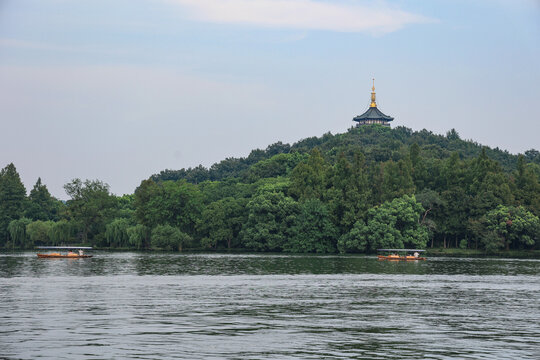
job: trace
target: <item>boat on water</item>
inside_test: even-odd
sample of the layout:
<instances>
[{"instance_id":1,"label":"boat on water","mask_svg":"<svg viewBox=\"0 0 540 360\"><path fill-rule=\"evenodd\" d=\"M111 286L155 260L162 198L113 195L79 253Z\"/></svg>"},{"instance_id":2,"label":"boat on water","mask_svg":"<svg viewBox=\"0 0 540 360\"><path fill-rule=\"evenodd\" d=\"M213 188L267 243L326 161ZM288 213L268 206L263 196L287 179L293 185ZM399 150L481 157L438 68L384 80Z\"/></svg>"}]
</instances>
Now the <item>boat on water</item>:
<instances>
[{"instance_id":1,"label":"boat on water","mask_svg":"<svg viewBox=\"0 0 540 360\"><path fill-rule=\"evenodd\" d=\"M383 254L378 254L378 260L403 261L411 261L426 260L426 258L419 255L426 250L416 249L378 249L377 251Z\"/></svg>"},{"instance_id":2,"label":"boat on water","mask_svg":"<svg viewBox=\"0 0 540 360\"><path fill-rule=\"evenodd\" d=\"M37 255L40 258L75 258L73 259L82 258L90 258L94 255L88 255L83 252L86 250L91 250L93 247L71 246L38 246L37 249L44 250L50 250L54 252L42 253L38 252Z\"/></svg>"}]
</instances>

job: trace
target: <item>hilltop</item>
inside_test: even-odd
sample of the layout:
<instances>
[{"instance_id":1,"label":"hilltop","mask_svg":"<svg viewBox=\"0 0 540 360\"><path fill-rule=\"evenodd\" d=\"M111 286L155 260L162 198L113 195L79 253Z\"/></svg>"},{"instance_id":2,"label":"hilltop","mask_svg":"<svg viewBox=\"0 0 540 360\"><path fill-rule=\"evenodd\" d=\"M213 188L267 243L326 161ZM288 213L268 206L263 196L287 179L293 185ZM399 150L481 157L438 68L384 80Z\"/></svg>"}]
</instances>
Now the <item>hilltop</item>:
<instances>
[{"instance_id":1,"label":"hilltop","mask_svg":"<svg viewBox=\"0 0 540 360\"><path fill-rule=\"evenodd\" d=\"M467 249L490 252L538 249L540 243L540 152L532 149L520 155L461 139L455 129L442 136L424 130L415 132L404 127L391 128L378 125L365 125L349 129L346 133L303 139L291 145L278 142L263 150L255 149L246 158L228 158L207 168L201 167L177 170L165 170L142 181L134 194L117 197L110 194L108 185L98 181L76 179L64 186L71 200L64 203L51 197L45 185L38 181L28 196L13 163L0 172L0 246L24 247L78 242L107 248L168 249L231 249L252 251L333 253L371 252L378 248L417 248L434 247Z\"/></svg>"},{"instance_id":2,"label":"hilltop","mask_svg":"<svg viewBox=\"0 0 540 360\"><path fill-rule=\"evenodd\" d=\"M471 140L462 140L454 128L444 136L435 134L427 130L415 132L405 127L392 128L374 125L372 126L351 127L346 133L334 135L328 132L320 137L310 137L299 141L291 145L280 142L269 145L265 150L255 149L246 158L228 158L214 164L209 169L199 165L198 167L178 170L171 170L167 169L151 176L154 181L177 180L184 179L192 183L199 183L206 180L219 181L229 178L245 179L251 166L262 160L266 160L278 154L287 154L295 152L308 153L316 147L319 148L326 160L332 163L336 160L338 154L342 152L350 156L357 151L363 152L367 163L382 162L391 160L398 161L408 155L408 147L416 143L419 147L424 159L445 159L450 157L455 151L461 159L469 159L477 157L484 148L488 157L497 161L506 173L515 170L518 156L501 149L488 147ZM532 149L525 152L525 161L540 164L540 153Z\"/></svg>"}]
</instances>

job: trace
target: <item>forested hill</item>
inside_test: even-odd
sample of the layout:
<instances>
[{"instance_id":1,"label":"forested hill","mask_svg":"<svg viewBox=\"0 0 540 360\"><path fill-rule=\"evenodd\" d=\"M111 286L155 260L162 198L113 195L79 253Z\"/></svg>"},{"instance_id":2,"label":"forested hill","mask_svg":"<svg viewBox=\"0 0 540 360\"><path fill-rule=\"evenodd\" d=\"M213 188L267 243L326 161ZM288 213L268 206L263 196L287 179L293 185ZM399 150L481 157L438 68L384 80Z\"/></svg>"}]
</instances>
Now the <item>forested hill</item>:
<instances>
[{"instance_id":1,"label":"forested hill","mask_svg":"<svg viewBox=\"0 0 540 360\"><path fill-rule=\"evenodd\" d=\"M171 170L167 169L151 176L153 181L178 180L183 179L195 184L208 180L219 181L230 178L248 179L250 166L279 154L300 153L308 153L316 147L320 150L327 161L334 163L338 155L343 151L350 159L357 150L363 153L367 163L394 161L398 161L408 155L408 147L414 144L418 145L424 159L442 159L449 158L453 152L458 153L461 159L466 159L476 157L484 147L488 157L497 161L505 172L514 171L518 156L497 148L493 149L469 140L462 140L456 131L452 129L444 136L435 134L427 130L415 132L405 127L390 128L374 125L375 126L352 127L346 133L334 135L327 133L320 137L312 137L301 140L291 145L280 142L270 145L264 150L258 149L254 150L245 158L228 158L207 168L200 165L198 167L178 170ZM532 149L525 152L525 161L540 164L540 153Z\"/></svg>"},{"instance_id":2,"label":"forested hill","mask_svg":"<svg viewBox=\"0 0 540 360\"><path fill-rule=\"evenodd\" d=\"M143 181L133 194L120 197L111 194L108 185L100 181L74 179L63 187L71 198L65 203L53 198L39 179L28 195L13 163L0 170L0 247L29 248L38 245L82 244L112 248L157 249L179 250L188 248L209 250L228 249L297 253L372 252L379 248L403 248L448 247L483 250L489 252L540 249L540 152L532 149L519 156L461 139L454 129L444 136L425 131L415 132L403 127L392 129L374 125L351 128L347 133L304 139L292 145L276 143L263 150L254 150L245 158L223 160L207 169L201 166L194 169L166 170Z\"/></svg>"}]
</instances>

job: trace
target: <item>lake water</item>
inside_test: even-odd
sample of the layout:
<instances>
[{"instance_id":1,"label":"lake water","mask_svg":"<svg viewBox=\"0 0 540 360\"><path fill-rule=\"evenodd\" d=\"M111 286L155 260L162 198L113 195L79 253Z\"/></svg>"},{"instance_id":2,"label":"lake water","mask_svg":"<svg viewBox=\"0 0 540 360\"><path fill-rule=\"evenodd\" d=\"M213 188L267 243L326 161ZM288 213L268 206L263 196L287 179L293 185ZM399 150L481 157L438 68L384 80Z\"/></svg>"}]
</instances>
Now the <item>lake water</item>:
<instances>
[{"instance_id":1,"label":"lake water","mask_svg":"<svg viewBox=\"0 0 540 360\"><path fill-rule=\"evenodd\" d=\"M372 256L200 255L96 252L93 259L38 259L34 253L0 254L0 359L115 359L124 358L147 359L277 359L408 358L453 359L458 358L540 359L540 260L430 258L424 262L394 262L378 261Z\"/></svg>"}]
</instances>

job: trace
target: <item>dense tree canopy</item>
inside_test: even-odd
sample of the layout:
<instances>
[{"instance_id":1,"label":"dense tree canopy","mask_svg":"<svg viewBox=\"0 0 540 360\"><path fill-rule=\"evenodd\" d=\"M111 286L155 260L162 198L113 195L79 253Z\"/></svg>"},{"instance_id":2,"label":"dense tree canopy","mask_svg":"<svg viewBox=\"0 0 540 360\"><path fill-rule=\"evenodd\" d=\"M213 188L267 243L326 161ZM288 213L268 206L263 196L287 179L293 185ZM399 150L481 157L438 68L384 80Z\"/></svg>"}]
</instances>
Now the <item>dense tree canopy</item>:
<instances>
[{"instance_id":1,"label":"dense tree canopy","mask_svg":"<svg viewBox=\"0 0 540 360\"><path fill-rule=\"evenodd\" d=\"M380 248L415 248L420 249L425 248L428 238L428 234L427 230L421 223L421 216L425 210L416 200L413 196L405 195L386 202L380 206L371 208L368 213L368 217L367 221L359 220L354 226L350 233L343 236L340 240L339 247L342 252L349 250L362 252L366 250L374 251Z\"/></svg>"},{"instance_id":2,"label":"dense tree canopy","mask_svg":"<svg viewBox=\"0 0 540 360\"><path fill-rule=\"evenodd\" d=\"M41 178L39 178L28 196L28 203L25 212L25 216L33 220L58 220L59 215L59 211L63 208L63 204L51 196L46 186L41 182Z\"/></svg>"},{"instance_id":3,"label":"dense tree canopy","mask_svg":"<svg viewBox=\"0 0 540 360\"><path fill-rule=\"evenodd\" d=\"M142 181L133 194L118 196L110 194L108 185L98 180L74 180L64 186L69 199L64 203L52 197L39 178L28 196L14 165L10 164L0 171L0 247L26 248L42 244L56 245L78 243L113 248L179 250L189 248L210 250L235 249L258 251L321 253L344 252L370 252L381 247L445 247L482 249L486 251L527 250L540 248L540 152L532 148L519 156L461 139L455 128L444 135L437 135L425 130L415 132L404 127L390 128L375 125L351 128L347 133L308 138L291 145L278 142L264 149L254 149L246 158L227 158L207 168L201 166L177 170L165 170Z\"/></svg>"},{"instance_id":4,"label":"dense tree canopy","mask_svg":"<svg viewBox=\"0 0 540 360\"><path fill-rule=\"evenodd\" d=\"M485 238L486 244L486 249L493 251L499 248L506 248L508 251L512 245L513 248L529 248L535 245L537 238L540 233L540 222L539 218L521 206L517 207L500 205L497 208L490 211L485 215L485 219L488 230L492 231L492 236Z\"/></svg>"},{"instance_id":5,"label":"dense tree canopy","mask_svg":"<svg viewBox=\"0 0 540 360\"><path fill-rule=\"evenodd\" d=\"M229 249L233 248L233 241L238 238L241 229L247 218L247 213L246 209L247 199L242 198L238 199L232 197L228 197L211 203L203 210L198 226L201 237L201 245L206 248L217 248L218 246L225 247Z\"/></svg>"},{"instance_id":6,"label":"dense tree canopy","mask_svg":"<svg viewBox=\"0 0 540 360\"><path fill-rule=\"evenodd\" d=\"M332 223L327 208L321 200L315 199L310 199L300 205L299 213L291 230L291 233L284 243L283 248L284 251L298 253L332 253L336 251L336 243L338 232L336 226Z\"/></svg>"},{"instance_id":7,"label":"dense tree canopy","mask_svg":"<svg viewBox=\"0 0 540 360\"><path fill-rule=\"evenodd\" d=\"M164 250L177 250L181 251L183 246L187 245L191 240L190 236L182 232L177 228L170 225L158 225L152 230L151 239L151 243L153 248Z\"/></svg>"},{"instance_id":8,"label":"dense tree canopy","mask_svg":"<svg viewBox=\"0 0 540 360\"><path fill-rule=\"evenodd\" d=\"M271 191L264 191L253 197L251 201L247 204L248 217L242 229L241 234L243 245L248 249L256 251L281 251L285 243L292 236L292 229L299 211L298 203L292 198L285 195L281 192Z\"/></svg>"},{"instance_id":9,"label":"dense tree canopy","mask_svg":"<svg viewBox=\"0 0 540 360\"><path fill-rule=\"evenodd\" d=\"M10 163L0 171L0 245L7 244L8 232L7 228L12 220L20 219L24 211L24 207L26 200L26 190L13 163Z\"/></svg>"},{"instance_id":10,"label":"dense tree canopy","mask_svg":"<svg viewBox=\"0 0 540 360\"><path fill-rule=\"evenodd\" d=\"M107 220L113 216L116 205L116 198L109 193L109 185L97 180L87 180L83 182L79 179L75 179L68 183L64 187L65 191L72 198L67 203L67 216L80 228L80 235L83 242L87 242L89 237L93 238L96 234L104 232Z\"/></svg>"}]
</instances>

